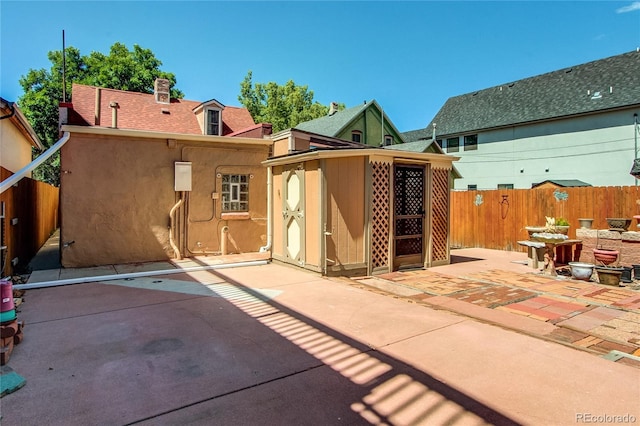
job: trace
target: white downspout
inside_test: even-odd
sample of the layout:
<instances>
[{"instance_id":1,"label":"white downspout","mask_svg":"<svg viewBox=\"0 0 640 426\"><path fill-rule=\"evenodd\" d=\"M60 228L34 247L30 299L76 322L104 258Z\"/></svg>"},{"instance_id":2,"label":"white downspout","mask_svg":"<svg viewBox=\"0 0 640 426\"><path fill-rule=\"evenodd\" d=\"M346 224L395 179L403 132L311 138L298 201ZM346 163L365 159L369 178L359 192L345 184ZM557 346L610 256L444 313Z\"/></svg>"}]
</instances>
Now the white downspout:
<instances>
[{"instance_id":1,"label":"white downspout","mask_svg":"<svg viewBox=\"0 0 640 426\"><path fill-rule=\"evenodd\" d=\"M64 132L63 136L53 145L30 163L0 183L0 194L4 192L40 165L50 157L64 145L69 140L70 136L70 132Z\"/></svg>"},{"instance_id":2,"label":"white downspout","mask_svg":"<svg viewBox=\"0 0 640 426\"><path fill-rule=\"evenodd\" d=\"M265 246L259 248L259 252L266 252L271 250L272 240L272 232L273 234L272 225L272 206L273 202L272 185L273 176L272 173L272 166L269 166L267 170L267 241Z\"/></svg>"}]
</instances>

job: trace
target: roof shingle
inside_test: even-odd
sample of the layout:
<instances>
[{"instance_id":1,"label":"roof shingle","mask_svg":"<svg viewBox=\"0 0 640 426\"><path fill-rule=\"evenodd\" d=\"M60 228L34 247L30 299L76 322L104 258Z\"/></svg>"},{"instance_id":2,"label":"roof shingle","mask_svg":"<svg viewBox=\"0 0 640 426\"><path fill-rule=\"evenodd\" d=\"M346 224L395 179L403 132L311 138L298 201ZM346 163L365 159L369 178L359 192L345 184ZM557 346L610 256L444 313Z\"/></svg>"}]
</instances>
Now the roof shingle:
<instances>
[{"instance_id":1,"label":"roof shingle","mask_svg":"<svg viewBox=\"0 0 640 426\"><path fill-rule=\"evenodd\" d=\"M171 99L169 104L160 103L156 102L153 94L139 93L77 84L73 84L72 93L73 108L86 124L106 127L110 127L112 123L112 102L117 103L117 126L122 129L143 130L190 134L203 134L202 129L193 110L203 103L194 101L179 99ZM225 107L222 112L223 130L223 136L256 125L247 109L238 107ZM96 92L100 88L100 109L97 123L95 115Z\"/></svg>"},{"instance_id":2,"label":"roof shingle","mask_svg":"<svg viewBox=\"0 0 640 426\"><path fill-rule=\"evenodd\" d=\"M432 138L433 123L436 123L436 136L440 137L514 125L590 113L635 105L640 105L640 52L635 51L563 69L474 92L449 98L426 128L403 133L408 141Z\"/></svg>"}]
</instances>

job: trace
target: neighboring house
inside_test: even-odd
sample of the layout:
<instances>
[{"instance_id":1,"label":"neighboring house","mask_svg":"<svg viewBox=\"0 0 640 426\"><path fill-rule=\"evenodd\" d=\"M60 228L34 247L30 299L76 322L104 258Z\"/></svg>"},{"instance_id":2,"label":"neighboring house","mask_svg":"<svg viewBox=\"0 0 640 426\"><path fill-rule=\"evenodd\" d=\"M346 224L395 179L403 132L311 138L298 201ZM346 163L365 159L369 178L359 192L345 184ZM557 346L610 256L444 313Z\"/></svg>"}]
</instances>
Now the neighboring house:
<instances>
[{"instance_id":1,"label":"neighboring house","mask_svg":"<svg viewBox=\"0 0 640 426\"><path fill-rule=\"evenodd\" d=\"M48 237L51 229L47 229L47 218L54 222L52 226L54 231L57 220L57 199L45 204L40 201L50 194L57 194L57 189L30 179L19 179L12 183L10 181L20 175L27 178L32 176L27 166L32 162L33 151L43 151L43 146L37 135L16 103L8 101L0 97L0 181L2 181L2 190L0 194L0 278L15 273L17 268L24 268L40 246L43 237Z\"/></svg>"},{"instance_id":2,"label":"neighboring house","mask_svg":"<svg viewBox=\"0 0 640 426\"><path fill-rule=\"evenodd\" d=\"M420 153L431 153L444 154L444 152L440 146L436 143L430 140L417 140L419 141L410 142L399 144L387 146L383 147L386 149L396 150ZM453 188L455 179L459 179L462 177L454 164L451 171L452 177L451 183Z\"/></svg>"},{"instance_id":3,"label":"neighboring house","mask_svg":"<svg viewBox=\"0 0 640 426\"><path fill-rule=\"evenodd\" d=\"M0 166L10 172L14 173L21 169L32 161L32 150L40 151L44 149L42 144L35 132L20 109L14 102L10 102L0 97ZM32 176L29 173L27 177Z\"/></svg>"},{"instance_id":4,"label":"neighboring house","mask_svg":"<svg viewBox=\"0 0 640 426\"><path fill-rule=\"evenodd\" d=\"M578 187L588 187L593 186L577 179L570 179L566 180L556 179L554 180L548 180L538 183L532 185L532 188L557 188Z\"/></svg>"},{"instance_id":5,"label":"neighboring house","mask_svg":"<svg viewBox=\"0 0 640 426\"><path fill-rule=\"evenodd\" d=\"M294 129L362 144L373 147L387 146L405 142L401 134L396 128L390 119L384 114L383 110L376 101L372 100L361 105L339 111L336 104L332 102L328 115L296 125Z\"/></svg>"},{"instance_id":6,"label":"neighboring house","mask_svg":"<svg viewBox=\"0 0 640 426\"><path fill-rule=\"evenodd\" d=\"M433 266L450 262L449 243L449 192L452 163L456 158L437 152L427 153L375 148L333 137L301 130L297 128L283 131L272 136L274 156L264 163L269 169L269 199L270 211L269 234L273 259L329 275L357 275L387 272L407 267Z\"/></svg>"},{"instance_id":7,"label":"neighboring house","mask_svg":"<svg viewBox=\"0 0 640 426\"><path fill-rule=\"evenodd\" d=\"M594 186L614 186L635 185L635 178L629 174L634 161L638 156L638 116L640 112L640 50L571 67L450 98L446 102L426 128L404 133L406 141L433 140L433 134L437 142L447 153L461 157L456 166L463 178L455 180L454 189L484 189L531 188L533 184L549 180L578 179Z\"/></svg>"},{"instance_id":8,"label":"neighboring house","mask_svg":"<svg viewBox=\"0 0 640 426\"><path fill-rule=\"evenodd\" d=\"M226 243L228 253L255 252L266 243L267 213L266 198L267 172L261 163L269 157L271 125L254 123L246 108L227 107L215 100L204 102L170 99L168 80L157 80L154 94L137 93L73 84L72 104L61 104L62 131L69 134L69 140L61 147L61 260L64 267L73 267L150 261L222 253Z\"/></svg>"}]
</instances>

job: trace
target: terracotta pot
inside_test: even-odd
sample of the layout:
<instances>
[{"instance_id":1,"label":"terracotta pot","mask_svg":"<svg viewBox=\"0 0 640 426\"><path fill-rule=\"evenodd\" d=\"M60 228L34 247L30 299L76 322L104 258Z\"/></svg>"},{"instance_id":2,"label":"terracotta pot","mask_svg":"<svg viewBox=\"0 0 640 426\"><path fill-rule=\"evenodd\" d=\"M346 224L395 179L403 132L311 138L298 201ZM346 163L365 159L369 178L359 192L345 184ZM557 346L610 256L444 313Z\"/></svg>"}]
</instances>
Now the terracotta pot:
<instances>
[{"instance_id":1,"label":"terracotta pot","mask_svg":"<svg viewBox=\"0 0 640 426\"><path fill-rule=\"evenodd\" d=\"M616 261L619 255L619 251L610 249L602 249L594 248L593 250L594 258L605 265L607 265Z\"/></svg>"}]
</instances>

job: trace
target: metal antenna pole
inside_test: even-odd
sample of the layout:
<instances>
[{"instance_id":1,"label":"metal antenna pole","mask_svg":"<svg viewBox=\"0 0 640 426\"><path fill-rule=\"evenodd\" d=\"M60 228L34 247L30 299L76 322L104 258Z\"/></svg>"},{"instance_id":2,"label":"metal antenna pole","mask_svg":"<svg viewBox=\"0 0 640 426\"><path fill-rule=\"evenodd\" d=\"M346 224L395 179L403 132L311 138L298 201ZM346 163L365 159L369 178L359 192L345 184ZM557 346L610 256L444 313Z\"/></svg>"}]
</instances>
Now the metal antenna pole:
<instances>
[{"instance_id":1,"label":"metal antenna pole","mask_svg":"<svg viewBox=\"0 0 640 426\"><path fill-rule=\"evenodd\" d=\"M66 64L65 43L65 37L64 30L62 30L62 57L63 61L62 74L62 102L66 102Z\"/></svg>"}]
</instances>

